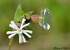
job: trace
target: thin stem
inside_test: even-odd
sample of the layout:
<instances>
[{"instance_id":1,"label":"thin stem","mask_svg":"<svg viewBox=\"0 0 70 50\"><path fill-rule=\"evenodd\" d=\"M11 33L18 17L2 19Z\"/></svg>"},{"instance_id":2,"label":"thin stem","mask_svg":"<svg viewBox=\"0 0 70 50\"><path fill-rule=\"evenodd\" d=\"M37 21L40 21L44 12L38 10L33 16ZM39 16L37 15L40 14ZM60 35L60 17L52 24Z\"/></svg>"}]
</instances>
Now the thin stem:
<instances>
[{"instance_id":1,"label":"thin stem","mask_svg":"<svg viewBox=\"0 0 70 50\"><path fill-rule=\"evenodd\" d=\"M11 50L12 42L13 42L13 38L11 38L9 44L9 50Z\"/></svg>"}]
</instances>

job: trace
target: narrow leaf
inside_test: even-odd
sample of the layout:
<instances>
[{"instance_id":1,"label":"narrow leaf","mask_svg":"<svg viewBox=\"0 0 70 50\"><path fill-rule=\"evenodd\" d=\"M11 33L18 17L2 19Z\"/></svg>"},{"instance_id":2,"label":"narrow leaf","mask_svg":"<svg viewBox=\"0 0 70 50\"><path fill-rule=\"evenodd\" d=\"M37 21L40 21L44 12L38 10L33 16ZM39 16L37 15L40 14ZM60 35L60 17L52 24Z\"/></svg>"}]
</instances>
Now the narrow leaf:
<instances>
[{"instance_id":1,"label":"narrow leaf","mask_svg":"<svg viewBox=\"0 0 70 50\"><path fill-rule=\"evenodd\" d=\"M21 6L21 4L19 4L15 13L14 20L16 22L18 22L20 17L23 13L25 11L22 11Z\"/></svg>"}]
</instances>

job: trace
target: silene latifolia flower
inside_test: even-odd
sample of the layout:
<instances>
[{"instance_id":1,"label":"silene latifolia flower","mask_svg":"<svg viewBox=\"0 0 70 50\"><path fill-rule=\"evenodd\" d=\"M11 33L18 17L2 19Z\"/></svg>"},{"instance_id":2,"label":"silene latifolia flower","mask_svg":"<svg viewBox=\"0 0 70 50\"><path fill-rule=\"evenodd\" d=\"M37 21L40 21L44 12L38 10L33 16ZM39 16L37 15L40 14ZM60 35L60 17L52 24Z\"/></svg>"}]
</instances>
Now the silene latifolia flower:
<instances>
[{"instance_id":1,"label":"silene latifolia flower","mask_svg":"<svg viewBox=\"0 0 70 50\"><path fill-rule=\"evenodd\" d=\"M32 31L31 30L24 30L24 27L29 26L30 23L24 24L26 20L26 19L23 18L22 21L21 25L20 25L20 28L15 23L14 21L11 21L11 23L9 25L12 28L14 29L13 31L7 31L7 34L10 34L8 37L10 39L16 35L17 33L19 37L19 43L23 43L23 42L26 43L27 42L24 36L22 35L25 34L28 38L31 38L31 36L29 34L32 34ZM28 33L30 33L28 34ZM23 24L24 24L24 25Z\"/></svg>"}]
</instances>

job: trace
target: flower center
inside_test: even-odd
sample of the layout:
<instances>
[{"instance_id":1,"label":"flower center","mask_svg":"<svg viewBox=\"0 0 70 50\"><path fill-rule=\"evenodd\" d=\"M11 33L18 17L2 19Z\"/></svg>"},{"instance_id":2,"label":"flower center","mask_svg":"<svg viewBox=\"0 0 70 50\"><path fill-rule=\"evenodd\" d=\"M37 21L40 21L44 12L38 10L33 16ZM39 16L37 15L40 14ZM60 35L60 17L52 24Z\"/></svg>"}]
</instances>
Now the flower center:
<instances>
[{"instance_id":1,"label":"flower center","mask_svg":"<svg viewBox=\"0 0 70 50\"><path fill-rule=\"evenodd\" d=\"M20 30L16 30L19 32L16 34L22 34L22 30L18 29Z\"/></svg>"},{"instance_id":2,"label":"flower center","mask_svg":"<svg viewBox=\"0 0 70 50\"><path fill-rule=\"evenodd\" d=\"M18 32L21 32L23 30L18 30Z\"/></svg>"}]
</instances>

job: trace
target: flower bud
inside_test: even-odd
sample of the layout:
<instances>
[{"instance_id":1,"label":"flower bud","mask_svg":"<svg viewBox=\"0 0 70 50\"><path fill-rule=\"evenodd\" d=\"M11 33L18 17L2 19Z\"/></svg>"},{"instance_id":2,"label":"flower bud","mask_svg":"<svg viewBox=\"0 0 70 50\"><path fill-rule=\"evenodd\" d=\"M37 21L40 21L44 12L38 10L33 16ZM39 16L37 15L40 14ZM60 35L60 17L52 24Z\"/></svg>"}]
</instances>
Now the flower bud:
<instances>
[{"instance_id":1,"label":"flower bud","mask_svg":"<svg viewBox=\"0 0 70 50\"><path fill-rule=\"evenodd\" d=\"M38 23L40 19L40 16L38 15L31 15L31 20L34 22Z\"/></svg>"}]
</instances>

